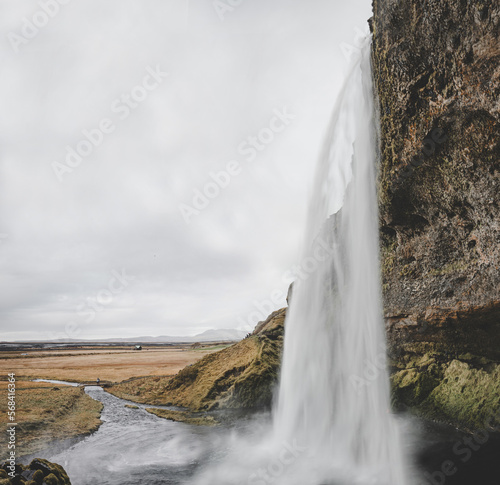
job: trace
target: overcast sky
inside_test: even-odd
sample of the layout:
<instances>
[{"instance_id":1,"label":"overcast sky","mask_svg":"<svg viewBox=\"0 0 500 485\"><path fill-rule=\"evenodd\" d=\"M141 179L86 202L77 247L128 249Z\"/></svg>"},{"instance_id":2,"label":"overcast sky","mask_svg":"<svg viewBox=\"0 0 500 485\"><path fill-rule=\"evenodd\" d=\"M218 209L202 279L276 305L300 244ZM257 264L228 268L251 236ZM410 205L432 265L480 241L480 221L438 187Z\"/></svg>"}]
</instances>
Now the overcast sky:
<instances>
[{"instance_id":1,"label":"overcast sky","mask_svg":"<svg viewBox=\"0 0 500 485\"><path fill-rule=\"evenodd\" d=\"M212 328L251 328L271 311L284 306L292 266L297 263L315 164L328 119L348 64L343 52L356 43L356 29L363 30L371 13L371 0L151 0L11 0L0 2L0 261L1 339L97 338L196 334Z\"/></svg>"}]
</instances>

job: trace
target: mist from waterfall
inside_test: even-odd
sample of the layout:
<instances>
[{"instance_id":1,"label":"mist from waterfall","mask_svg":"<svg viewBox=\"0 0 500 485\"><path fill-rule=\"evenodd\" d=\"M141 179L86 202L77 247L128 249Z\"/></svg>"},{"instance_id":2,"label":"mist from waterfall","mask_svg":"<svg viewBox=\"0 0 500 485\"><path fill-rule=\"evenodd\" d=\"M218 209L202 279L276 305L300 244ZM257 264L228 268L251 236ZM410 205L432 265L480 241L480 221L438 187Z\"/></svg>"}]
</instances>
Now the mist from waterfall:
<instances>
[{"instance_id":1,"label":"mist from waterfall","mask_svg":"<svg viewBox=\"0 0 500 485\"><path fill-rule=\"evenodd\" d=\"M408 472L397 423L391 411L380 279L378 228L378 207L376 189L376 166L378 157L377 128L370 56L371 46L369 38L353 62L333 113L316 173L301 264L306 269L304 278L295 282L285 325L284 351L279 389L270 426L231 442L226 458L200 475L198 484L350 485L354 484L406 485Z\"/></svg>"}]
</instances>

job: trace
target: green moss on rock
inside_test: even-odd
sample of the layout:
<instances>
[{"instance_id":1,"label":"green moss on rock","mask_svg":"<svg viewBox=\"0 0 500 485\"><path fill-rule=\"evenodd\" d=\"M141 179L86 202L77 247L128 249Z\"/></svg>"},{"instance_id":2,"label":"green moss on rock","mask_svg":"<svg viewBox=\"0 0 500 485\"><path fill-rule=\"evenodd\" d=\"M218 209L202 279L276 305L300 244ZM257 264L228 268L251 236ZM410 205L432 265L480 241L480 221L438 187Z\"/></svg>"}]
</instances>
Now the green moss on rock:
<instances>
[{"instance_id":1,"label":"green moss on rock","mask_svg":"<svg viewBox=\"0 0 500 485\"><path fill-rule=\"evenodd\" d=\"M392 400L394 407L401 409L404 408L412 408L417 406L424 401L424 400L439 383L442 376L442 369L436 362L435 357L431 354L425 354L422 356L417 356L407 359L407 363L405 368L396 372L391 376L392 392Z\"/></svg>"},{"instance_id":2,"label":"green moss on rock","mask_svg":"<svg viewBox=\"0 0 500 485\"><path fill-rule=\"evenodd\" d=\"M497 364L490 373L482 369L474 369L469 364L454 359L447 368L441 381L432 391L423 402L420 411L435 419L452 423L458 422L462 427L473 430L500 425L500 368Z\"/></svg>"},{"instance_id":3,"label":"green moss on rock","mask_svg":"<svg viewBox=\"0 0 500 485\"><path fill-rule=\"evenodd\" d=\"M40 470L36 470L32 477L32 481L33 479L36 483L40 483L41 484L43 482L44 476L43 472Z\"/></svg>"},{"instance_id":4,"label":"green moss on rock","mask_svg":"<svg viewBox=\"0 0 500 485\"><path fill-rule=\"evenodd\" d=\"M44 482L48 485L60 485L60 482L56 476L52 473L51 473L44 478Z\"/></svg>"},{"instance_id":5,"label":"green moss on rock","mask_svg":"<svg viewBox=\"0 0 500 485\"><path fill-rule=\"evenodd\" d=\"M35 459L27 466L16 464L15 478L0 478L0 485L16 485L21 483L28 485L71 485L70 479L64 469L59 465L44 459ZM4 477L8 469L8 462L5 462L0 469L0 477Z\"/></svg>"}]
</instances>

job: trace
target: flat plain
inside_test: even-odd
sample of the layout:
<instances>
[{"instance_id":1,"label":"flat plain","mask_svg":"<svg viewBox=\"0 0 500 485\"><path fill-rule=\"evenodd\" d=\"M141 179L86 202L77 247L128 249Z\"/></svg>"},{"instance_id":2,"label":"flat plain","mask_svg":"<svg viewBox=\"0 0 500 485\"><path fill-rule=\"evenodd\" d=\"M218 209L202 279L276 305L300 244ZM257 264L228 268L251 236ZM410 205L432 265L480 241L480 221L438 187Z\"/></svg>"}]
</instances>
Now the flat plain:
<instances>
[{"instance_id":1,"label":"flat plain","mask_svg":"<svg viewBox=\"0 0 500 485\"><path fill-rule=\"evenodd\" d=\"M0 379L5 378L10 373L15 373L18 378L29 379L47 379L62 380L81 383L95 382L98 377L102 383L114 383L135 377L148 376L169 376L173 375L186 366L196 362L204 356L224 347L220 345L215 345L199 348L195 348L184 346L143 346L143 350L134 350L131 346L115 347L94 347L72 348L61 350L48 349L44 350L36 350L4 351L0 352Z\"/></svg>"}]
</instances>

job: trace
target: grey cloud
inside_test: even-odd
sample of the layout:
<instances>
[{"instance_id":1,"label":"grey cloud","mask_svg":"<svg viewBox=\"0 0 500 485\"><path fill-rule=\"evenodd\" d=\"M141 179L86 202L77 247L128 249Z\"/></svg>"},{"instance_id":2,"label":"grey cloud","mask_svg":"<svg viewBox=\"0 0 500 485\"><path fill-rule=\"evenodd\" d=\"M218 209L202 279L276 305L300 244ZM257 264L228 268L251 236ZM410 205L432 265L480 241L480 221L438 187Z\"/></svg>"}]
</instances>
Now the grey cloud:
<instances>
[{"instance_id":1,"label":"grey cloud","mask_svg":"<svg viewBox=\"0 0 500 485\"><path fill-rule=\"evenodd\" d=\"M77 321L83 338L143 335L192 334L211 328L239 327L253 309L253 302L268 298L273 289L287 290L282 275L296 260L315 161L345 64L339 44L354 42L354 27L363 27L370 14L370 1L292 0L247 0L220 21L210 2L188 1L89 0L69 3L16 54L7 39L8 32L20 32L24 16L31 18L39 8L35 2L20 0L0 4L0 59L3 65L0 87L0 233L9 235L0 245L0 320L3 324L0 339L43 338L54 332L63 334L68 322ZM179 210L179 203L191 203L194 191L210 181L209 172L223 169L230 160L237 160L244 170L187 226ZM50 164L64 161L68 146L73 147L106 116L117 126L60 184ZM286 106L296 115L295 121L249 163L237 150L242 140L267 126L274 109ZM111 271L124 268L137 278L89 323L74 309L107 286ZM111 109L114 101L142 81L149 67L160 65L170 76L124 119Z\"/></svg>"}]
</instances>

